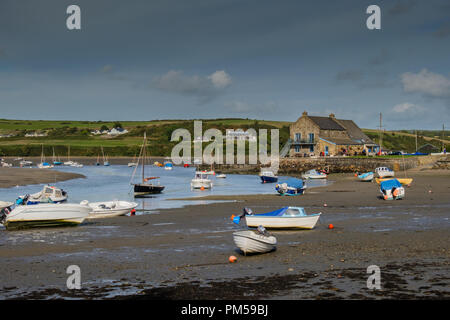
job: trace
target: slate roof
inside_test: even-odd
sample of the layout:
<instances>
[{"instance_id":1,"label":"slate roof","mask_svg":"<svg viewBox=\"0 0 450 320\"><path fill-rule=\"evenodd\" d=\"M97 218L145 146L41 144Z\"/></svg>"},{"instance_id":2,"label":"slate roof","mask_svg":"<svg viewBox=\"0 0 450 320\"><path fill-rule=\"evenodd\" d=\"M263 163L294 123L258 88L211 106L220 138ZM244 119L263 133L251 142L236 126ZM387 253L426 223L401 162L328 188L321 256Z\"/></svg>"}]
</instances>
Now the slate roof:
<instances>
[{"instance_id":1,"label":"slate roof","mask_svg":"<svg viewBox=\"0 0 450 320\"><path fill-rule=\"evenodd\" d=\"M375 144L368 136L364 134L362 130L351 120L347 120L337 119L335 120L340 123L347 131L348 136L349 135L350 139L361 144Z\"/></svg>"},{"instance_id":2,"label":"slate roof","mask_svg":"<svg viewBox=\"0 0 450 320\"><path fill-rule=\"evenodd\" d=\"M318 125L320 129L325 130L338 130L343 131L346 129L345 128L331 118L329 117L312 116L308 116L312 121Z\"/></svg>"}]
</instances>

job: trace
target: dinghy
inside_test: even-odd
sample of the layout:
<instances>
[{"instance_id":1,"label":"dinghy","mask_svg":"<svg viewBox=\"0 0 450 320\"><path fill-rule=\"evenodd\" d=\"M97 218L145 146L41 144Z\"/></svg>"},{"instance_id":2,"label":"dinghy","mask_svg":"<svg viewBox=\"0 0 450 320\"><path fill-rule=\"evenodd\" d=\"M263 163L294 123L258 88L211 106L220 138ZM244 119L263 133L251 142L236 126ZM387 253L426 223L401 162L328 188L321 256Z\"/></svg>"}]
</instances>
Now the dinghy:
<instances>
[{"instance_id":1,"label":"dinghy","mask_svg":"<svg viewBox=\"0 0 450 320\"><path fill-rule=\"evenodd\" d=\"M112 201L100 202L95 202L91 203L85 200L79 203L82 205L88 205L91 209L88 219L105 218L125 215L129 213L139 205L134 202L122 201L116 200Z\"/></svg>"},{"instance_id":2,"label":"dinghy","mask_svg":"<svg viewBox=\"0 0 450 320\"><path fill-rule=\"evenodd\" d=\"M266 228L280 228L278 229L287 228L313 229L317 223L321 215L321 213L307 215L304 209L305 208L288 206L271 212L258 214L254 214L250 208L243 208L243 216L232 216L233 222L239 224L241 218L245 218L247 226L252 227L256 227L261 225Z\"/></svg>"},{"instance_id":3,"label":"dinghy","mask_svg":"<svg viewBox=\"0 0 450 320\"><path fill-rule=\"evenodd\" d=\"M358 177L361 181L370 182L374 179L374 173L372 172L368 172L360 175L358 175Z\"/></svg>"},{"instance_id":4,"label":"dinghy","mask_svg":"<svg viewBox=\"0 0 450 320\"><path fill-rule=\"evenodd\" d=\"M173 170L173 164L170 162L165 162L164 165L164 169L167 170Z\"/></svg>"},{"instance_id":5,"label":"dinghy","mask_svg":"<svg viewBox=\"0 0 450 320\"><path fill-rule=\"evenodd\" d=\"M387 180L380 183L380 192L382 193L384 200L396 200L403 199L405 195L405 189L397 179L389 179L391 180Z\"/></svg>"},{"instance_id":6,"label":"dinghy","mask_svg":"<svg viewBox=\"0 0 450 320\"><path fill-rule=\"evenodd\" d=\"M67 226L74 226L83 222L88 216L91 210L90 206L77 204L39 204L33 205L16 206L6 217L3 221L3 225L9 230L25 228L44 227Z\"/></svg>"},{"instance_id":7,"label":"dinghy","mask_svg":"<svg viewBox=\"0 0 450 320\"><path fill-rule=\"evenodd\" d=\"M236 245L245 255L249 253L264 253L269 252L275 250L277 242L276 238L268 233L263 227L259 227L256 231L249 230L239 231L233 233L233 240Z\"/></svg>"},{"instance_id":8,"label":"dinghy","mask_svg":"<svg viewBox=\"0 0 450 320\"><path fill-rule=\"evenodd\" d=\"M303 174L302 177L305 179L323 179L327 178L327 174L323 172L319 172L314 169L312 169Z\"/></svg>"},{"instance_id":9,"label":"dinghy","mask_svg":"<svg viewBox=\"0 0 450 320\"><path fill-rule=\"evenodd\" d=\"M393 177L395 176L395 172L387 167L377 167L375 170L375 171L378 175L380 178Z\"/></svg>"},{"instance_id":10,"label":"dinghy","mask_svg":"<svg viewBox=\"0 0 450 320\"><path fill-rule=\"evenodd\" d=\"M277 184L276 184L275 188L278 193L283 196L291 196L300 195L304 193L306 189L306 185L304 184L302 179L292 178L290 178L285 181Z\"/></svg>"},{"instance_id":11,"label":"dinghy","mask_svg":"<svg viewBox=\"0 0 450 320\"><path fill-rule=\"evenodd\" d=\"M67 192L62 189L52 186L46 184L40 192L29 195L20 196L16 201L16 205L31 205L43 203L60 203L65 201L69 198Z\"/></svg>"}]
</instances>

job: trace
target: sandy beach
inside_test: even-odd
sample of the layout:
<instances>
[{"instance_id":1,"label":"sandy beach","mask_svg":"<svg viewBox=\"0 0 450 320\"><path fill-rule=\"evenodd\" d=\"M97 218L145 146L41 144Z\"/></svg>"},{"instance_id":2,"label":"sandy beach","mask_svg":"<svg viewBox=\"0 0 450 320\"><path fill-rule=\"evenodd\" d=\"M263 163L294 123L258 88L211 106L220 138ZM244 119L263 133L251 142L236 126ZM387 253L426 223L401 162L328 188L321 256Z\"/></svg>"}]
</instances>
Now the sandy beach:
<instances>
[{"instance_id":1,"label":"sandy beach","mask_svg":"<svg viewBox=\"0 0 450 320\"><path fill-rule=\"evenodd\" d=\"M71 179L84 178L84 175L80 174L47 169L29 168L16 168L0 167L0 188L6 188L13 187L18 185L20 186L33 184L52 183L69 180Z\"/></svg>"},{"instance_id":2,"label":"sandy beach","mask_svg":"<svg viewBox=\"0 0 450 320\"><path fill-rule=\"evenodd\" d=\"M407 173L415 181L406 190L406 198L398 201L386 201L379 199L378 184L357 181L353 174L331 174L328 179L335 181L332 185L309 190L305 195L296 197L282 197L275 195L225 196L208 197L204 199L225 201L211 204L188 206L177 209L167 209L148 214L91 221L75 228L66 228L14 231L0 230L0 257L3 271L0 276L0 297L7 299L35 299L72 297L83 299L111 298L122 299L450 299L450 251L450 171L416 169ZM230 221L231 214L240 214L243 207L251 207L255 213L270 211L288 205L304 206L308 213L323 212L316 229L300 231L271 231L278 239L277 251L261 255L243 256L237 251L232 239L232 232L244 228L243 222L239 227ZM68 290L66 268L73 263L81 268L82 290ZM371 265L378 265L381 271L381 290L367 289L367 267ZM230 255L237 256L237 262L232 264L227 261ZM334 229L326 228L333 223Z\"/></svg>"}]
</instances>

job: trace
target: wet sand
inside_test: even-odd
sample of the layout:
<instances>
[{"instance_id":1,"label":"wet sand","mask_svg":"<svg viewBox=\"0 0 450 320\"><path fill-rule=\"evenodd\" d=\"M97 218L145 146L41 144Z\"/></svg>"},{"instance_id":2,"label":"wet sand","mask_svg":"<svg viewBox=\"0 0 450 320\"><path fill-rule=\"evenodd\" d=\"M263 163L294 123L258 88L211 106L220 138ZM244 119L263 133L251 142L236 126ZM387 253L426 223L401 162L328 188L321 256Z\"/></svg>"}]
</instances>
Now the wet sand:
<instances>
[{"instance_id":1,"label":"wet sand","mask_svg":"<svg viewBox=\"0 0 450 320\"><path fill-rule=\"evenodd\" d=\"M0 230L0 255L2 270L9 270L0 274L0 298L12 299L76 298L85 299L109 298L136 299L446 299L450 298L450 268L449 264L450 222L450 171L415 170L408 173L415 181L406 190L406 199L397 201L385 201L379 198L378 184L356 181L352 174L331 174L329 179L335 181L332 185L309 190L305 195L296 197L282 197L275 195L262 195L230 197L206 197L211 199L232 201L170 209L132 217L121 217L91 221L74 228L65 228L15 231ZM273 210L286 205L304 206L308 213L323 212L322 217L314 230L296 231L271 231L278 239L277 251L261 255L242 256L236 249L232 239L232 232L244 228L231 223L230 214L239 214L243 207L251 207L255 213ZM82 290L68 290L66 268L74 263L81 268ZM381 268L381 290L368 290L366 283L368 276L366 270L372 264ZM238 257L237 263L228 263L230 254ZM332 222L334 229L326 228Z\"/></svg>"},{"instance_id":2,"label":"wet sand","mask_svg":"<svg viewBox=\"0 0 450 320\"><path fill-rule=\"evenodd\" d=\"M61 172L54 169L23 168L14 168L0 167L0 188L6 188L13 187L17 185L21 186L26 185L34 184L51 183L73 179L81 178L85 178L85 176L81 174L72 173L66 172Z\"/></svg>"}]
</instances>

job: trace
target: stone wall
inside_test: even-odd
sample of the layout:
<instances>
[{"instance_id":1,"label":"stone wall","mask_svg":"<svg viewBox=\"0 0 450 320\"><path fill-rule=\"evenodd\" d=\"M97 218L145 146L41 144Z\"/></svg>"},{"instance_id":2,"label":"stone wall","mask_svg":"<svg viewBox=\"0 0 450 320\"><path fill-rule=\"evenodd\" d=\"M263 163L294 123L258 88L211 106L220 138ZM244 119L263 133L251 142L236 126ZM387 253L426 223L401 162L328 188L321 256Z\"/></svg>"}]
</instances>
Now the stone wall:
<instances>
[{"instance_id":1,"label":"stone wall","mask_svg":"<svg viewBox=\"0 0 450 320\"><path fill-rule=\"evenodd\" d=\"M333 157L307 158L290 158L280 159L278 175L299 175L304 172L313 169L319 170L328 168L331 173L350 172L348 173L373 171L375 168L385 166L397 171L407 170L413 168L423 165L432 164L442 159L442 156L428 156L422 156L388 159L375 157L365 158ZM215 165L214 168L216 172L243 174L255 174L260 172L260 165L251 165L243 164L241 165ZM210 166L206 165L199 168L203 170L210 170Z\"/></svg>"}]
</instances>

